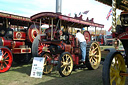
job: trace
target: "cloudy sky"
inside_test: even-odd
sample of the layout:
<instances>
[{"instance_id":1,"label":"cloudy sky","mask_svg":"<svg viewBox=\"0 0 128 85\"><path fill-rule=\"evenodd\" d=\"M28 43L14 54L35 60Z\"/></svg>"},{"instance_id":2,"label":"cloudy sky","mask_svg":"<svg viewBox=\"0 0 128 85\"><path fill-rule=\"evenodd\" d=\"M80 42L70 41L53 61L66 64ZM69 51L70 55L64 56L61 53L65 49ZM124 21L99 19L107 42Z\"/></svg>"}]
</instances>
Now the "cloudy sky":
<instances>
[{"instance_id":1,"label":"cloudy sky","mask_svg":"<svg viewBox=\"0 0 128 85\"><path fill-rule=\"evenodd\" d=\"M94 22L97 23L103 24L105 25L104 29L108 30L111 25L112 19L111 19L112 17L109 18L109 20L106 20L106 17L111 7L106 5L104 5L94 0L62 0L62 14L65 15L69 15L67 14L71 13L71 17L74 17L74 13L79 14L79 12L83 12L89 10L88 14L84 15L83 14L83 19L87 19L85 18L89 17L89 19L94 18ZM8 13L17 14L21 16L24 16L29 17L35 14L36 13L49 11L50 12L55 12L56 10L56 0L0 0L0 11L3 12L3 11ZM120 14L121 11L119 10L117 10L117 14Z\"/></svg>"}]
</instances>

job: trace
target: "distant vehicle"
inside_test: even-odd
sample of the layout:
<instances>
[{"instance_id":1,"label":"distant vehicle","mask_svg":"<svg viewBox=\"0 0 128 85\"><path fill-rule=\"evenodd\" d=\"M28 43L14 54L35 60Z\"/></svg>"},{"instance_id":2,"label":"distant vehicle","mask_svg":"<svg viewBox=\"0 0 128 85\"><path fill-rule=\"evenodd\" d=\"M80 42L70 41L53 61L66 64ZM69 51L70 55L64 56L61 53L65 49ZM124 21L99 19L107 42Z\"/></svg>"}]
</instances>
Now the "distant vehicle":
<instances>
[{"instance_id":1,"label":"distant vehicle","mask_svg":"<svg viewBox=\"0 0 128 85\"><path fill-rule=\"evenodd\" d=\"M106 36L102 35L99 35L95 36L92 40L96 41L95 40L95 38L97 42L101 45L105 45L105 38L104 37Z\"/></svg>"},{"instance_id":2,"label":"distant vehicle","mask_svg":"<svg viewBox=\"0 0 128 85\"><path fill-rule=\"evenodd\" d=\"M113 45L113 40L112 35L106 35L104 41L105 39L105 45Z\"/></svg>"}]
</instances>

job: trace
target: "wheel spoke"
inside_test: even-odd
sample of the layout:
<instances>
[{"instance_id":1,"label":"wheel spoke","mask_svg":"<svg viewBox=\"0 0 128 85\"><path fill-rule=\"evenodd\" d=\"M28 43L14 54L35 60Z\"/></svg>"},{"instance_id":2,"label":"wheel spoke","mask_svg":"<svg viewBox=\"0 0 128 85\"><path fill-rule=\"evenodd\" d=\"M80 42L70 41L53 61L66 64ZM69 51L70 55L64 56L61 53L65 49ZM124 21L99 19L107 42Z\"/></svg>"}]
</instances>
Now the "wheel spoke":
<instances>
[{"instance_id":1,"label":"wheel spoke","mask_svg":"<svg viewBox=\"0 0 128 85\"><path fill-rule=\"evenodd\" d=\"M62 59L63 63L65 61L63 56Z\"/></svg>"},{"instance_id":2,"label":"wheel spoke","mask_svg":"<svg viewBox=\"0 0 128 85\"><path fill-rule=\"evenodd\" d=\"M61 68L65 66L63 65L61 65Z\"/></svg>"},{"instance_id":3,"label":"wheel spoke","mask_svg":"<svg viewBox=\"0 0 128 85\"><path fill-rule=\"evenodd\" d=\"M72 63L70 62L72 61L68 62L68 65Z\"/></svg>"},{"instance_id":4,"label":"wheel spoke","mask_svg":"<svg viewBox=\"0 0 128 85\"><path fill-rule=\"evenodd\" d=\"M2 49L2 56L4 52Z\"/></svg>"},{"instance_id":5,"label":"wheel spoke","mask_svg":"<svg viewBox=\"0 0 128 85\"><path fill-rule=\"evenodd\" d=\"M9 65L5 62L4 62L6 66Z\"/></svg>"},{"instance_id":6,"label":"wheel spoke","mask_svg":"<svg viewBox=\"0 0 128 85\"><path fill-rule=\"evenodd\" d=\"M99 55L95 55L96 58L99 58Z\"/></svg>"},{"instance_id":7,"label":"wheel spoke","mask_svg":"<svg viewBox=\"0 0 128 85\"><path fill-rule=\"evenodd\" d=\"M45 62L44 65L45 67L47 64L47 62Z\"/></svg>"},{"instance_id":8,"label":"wheel spoke","mask_svg":"<svg viewBox=\"0 0 128 85\"><path fill-rule=\"evenodd\" d=\"M116 85L120 85L121 84L120 81L121 83L121 78L120 77L116 77L118 78L114 81L116 81Z\"/></svg>"},{"instance_id":9,"label":"wheel spoke","mask_svg":"<svg viewBox=\"0 0 128 85\"><path fill-rule=\"evenodd\" d=\"M110 69L114 74L116 71L111 65Z\"/></svg>"},{"instance_id":10,"label":"wheel spoke","mask_svg":"<svg viewBox=\"0 0 128 85\"><path fill-rule=\"evenodd\" d=\"M97 52L96 50L93 54L95 55Z\"/></svg>"},{"instance_id":11,"label":"wheel spoke","mask_svg":"<svg viewBox=\"0 0 128 85\"><path fill-rule=\"evenodd\" d=\"M118 69L121 70L121 61L118 61Z\"/></svg>"},{"instance_id":12,"label":"wheel spoke","mask_svg":"<svg viewBox=\"0 0 128 85\"><path fill-rule=\"evenodd\" d=\"M67 72L66 71L66 65L63 70L63 73Z\"/></svg>"},{"instance_id":13,"label":"wheel spoke","mask_svg":"<svg viewBox=\"0 0 128 85\"><path fill-rule=\"evenodd\" d=\"M43 52L41 51L39 51L38 54L39 55Z\"/></svg>"},{"instance_id":14,"label":"wheel spoke","mask_svg":"<svg viewBox=\"0 0 128 85\"><path fill-rule=\"evenodd\" d=\"M91 51L95 51L98 47L96 47Z\"/></svg>"},{"instance_id":15,"label":"wheel spoke","mask_svg":"<svg viewBox=\"0 0 128 85\"><path fill-rule=\"evenodd\" d=\"M7 56L3 59L6 59L10 56Z\"/></svg>"},{"instance_id":16,"label":"wheel spoke","mask_svg":"<svg viewBox=\"0 0 128 85\"><path fill-rule=\"evenodd\" d=\"M7 52L6 52L2 55L5 56Z\"/></svg>"},{"instance_id":17,"label":"wheel spoke","mask_svg":"<svg viewBox=\"0 0 128 85\"><path fill-rule=\"evenodd\" d=\"M10 60L6 60L4 61L8 61Z\"/></svg>"},{"instance_id":18,"label":"wheel spoke","mask_svg":"<svg viewBox=\"0 0 128 85\"><path fill-rule=\"evenodd\" d=\"M111 79L110 80L111 85L112 85L113 81L115 80L116 76L115 76Z\"/></svg>"},{"instance_id":19,"label":"wheel spoke","mask_svg":"<svg viewBox=\"0 0 128 85\"><path fill-rule=\"evenodd\" d=\"M68 56L66 53L66 56L65 54L67 60Z\"/></svg>"},{"instance_id":20,"label":"wheel spoke","mask_svg":"<svg viewBox=\"0 0 128 85\"><path fill-rule=\"evenodd\" d=\"M68 66L67 68L68 72L70 70L70 66Z\"/></svg>"},{"instance_id":21,"label":"wheel spoke","mask_svg":"<svg viewBox=\"0 0 128 85\"><path fill-rule=\"evenodd\" d=\"M68 61L68 59L71 57L69 57L65 60Z\"/></svg>"}]
</instances>

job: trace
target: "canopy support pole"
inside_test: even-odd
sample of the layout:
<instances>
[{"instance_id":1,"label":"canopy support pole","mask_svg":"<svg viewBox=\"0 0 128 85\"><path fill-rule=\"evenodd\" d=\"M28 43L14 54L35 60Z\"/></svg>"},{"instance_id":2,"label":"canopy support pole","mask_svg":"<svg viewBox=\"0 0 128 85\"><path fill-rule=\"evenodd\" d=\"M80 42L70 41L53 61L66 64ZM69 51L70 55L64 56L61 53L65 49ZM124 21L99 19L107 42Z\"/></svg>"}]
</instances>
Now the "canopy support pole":
<instances>
[{"instance_id":1,"label":"canopy support pole","mask_svg":"<svg viewBox=\"0 0 128 85\"><path fill-rule=\"evenodd\" d=\"M53 17L51 21L52 26L51 31L51 40L53 40Z\"/></svg>"},{"instance_id":2,"label":"canopy support pole","mask_svg":"<svg viewBox=\"0 0 128 85\"><path fill-rule=\"evenodd\" d=\"M116 32L116 28L115 30L116 26L116 0L112 0L112 32Z\"/></svg>"},{"instance_id":3,"label":"canopy support pole","mask_svg":"<svg viewBox=\"0 0 128 85\"><path fill-rule=\"evenodd\" d=\"M40 30L39 34L41 34L41 18L40 21Z\"/></svg>"},{"instance_id":4,"label":"canopy support pole","mask_svg":"<svg viewBox=\"0 0 128 85\"><path fill-rule=\"evenodd\" d=\"M96 26L95 28L95 42L96 40Z\"/></svg>"}]
</instances>

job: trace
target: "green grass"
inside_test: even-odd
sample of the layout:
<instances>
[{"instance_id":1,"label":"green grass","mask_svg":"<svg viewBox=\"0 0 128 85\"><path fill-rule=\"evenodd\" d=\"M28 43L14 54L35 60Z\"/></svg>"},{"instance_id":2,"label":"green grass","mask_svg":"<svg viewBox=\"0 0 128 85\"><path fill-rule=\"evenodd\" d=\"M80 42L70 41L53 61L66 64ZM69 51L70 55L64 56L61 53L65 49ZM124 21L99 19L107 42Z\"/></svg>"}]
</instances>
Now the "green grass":
<instances>
[{"instance_id":1,"label":"green grass","mask_svg":"<svg viewBox=\"0 0 128 85\"><path fill-rule=\"evenodd\" d=\"M2 73L0 73L0 85L102 85L102 80L101 76L102 70L102 65L100 65L100 67L96 70L89 70L86 68L82 69L78 69L75 71L73 71L71 75L67 77L61 77L58 72L59 71L54 71L49 75L43 75L43 77L41 78L36 78L30 77L31 69L32 64L31 66L31 64L19 66L15 64L13 64L11 68L8 72Z\"/></svg>"},{"instance_id":2,"label":"green grass","mask_svg":"<svg viewBox=\"0 0 128 85\"><path fill-rule=\"evenodd\" d=\"M98 69L94 70L88 70L87 68L83 69L78 69L75 71L73 71L71 75L67 77L61 77L58 72L59 71L51 71L53 72L49 75L43 75L43 77L41 78L36 78L30 77L31 70L32 64L32 63L25 65L18 65L14 63L13 62L12 66L9 71L4 73L0 73L0 85L103 85L102 80L102 65L100 65L100 67ZM101 46L101 50L102 49L108 48L106 47Z\"/></svg>"}]
</instances>

